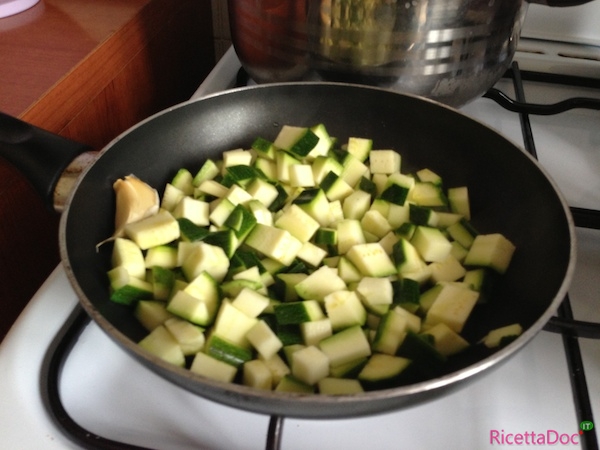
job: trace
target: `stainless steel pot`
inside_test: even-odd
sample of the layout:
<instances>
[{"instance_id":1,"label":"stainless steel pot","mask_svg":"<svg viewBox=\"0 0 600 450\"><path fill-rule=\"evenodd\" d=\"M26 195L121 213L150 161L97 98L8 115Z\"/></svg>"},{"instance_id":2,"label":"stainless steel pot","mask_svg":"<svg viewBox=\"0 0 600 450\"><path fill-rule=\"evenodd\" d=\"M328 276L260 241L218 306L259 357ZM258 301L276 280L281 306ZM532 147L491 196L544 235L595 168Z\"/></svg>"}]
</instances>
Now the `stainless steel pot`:
<instances>
[{"instance_id":1,"label":"stainless steel pot","mask_svg":"<svg viewBox=\"0 0 600 450\"><path fill-rule=\"evenodd\" d=\"M512 62L529 2L547 4L551 6L572 6L589 0L388 0L229 0L230 27L234 46L243 66L254 80L260 83L316 78L368 84L423 96L454 106L460 106L482 95L502 76Z\"/></svg>"}]
</instances>

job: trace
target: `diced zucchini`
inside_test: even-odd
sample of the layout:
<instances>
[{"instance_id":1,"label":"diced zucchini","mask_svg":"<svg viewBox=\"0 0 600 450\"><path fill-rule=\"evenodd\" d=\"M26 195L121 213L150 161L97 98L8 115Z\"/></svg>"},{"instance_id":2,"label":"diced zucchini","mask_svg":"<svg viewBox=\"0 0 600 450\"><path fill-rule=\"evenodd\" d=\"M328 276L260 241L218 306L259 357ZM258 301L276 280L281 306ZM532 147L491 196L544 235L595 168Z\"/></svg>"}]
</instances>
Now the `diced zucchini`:
<instances>
[{"instance_id":1,"label":"diced zucchini","mask_svg":"<svg viewBox=\"0 0 600 450\"><path fill-rule=\"evenodd\" d=\"M420 286L418 282L409 278L403 278L403 279L394 281L392 284L393 288L393 304L400 306L406 310L414 313L418 310L420 306L419 302L420 298Z\"/></svg>"},{"instance_id":2,"label":"diced zucchini","mask_svg":"<svg viewBox=\"0 0 600 450\"><path fill-rule=\"evenodd\" d=\"M439 218L438 214L435 210L430 207L426 206L421 206L416 204L410 203L409 206L409 219L413 224L434 227L438 227Z\"/></svg>"},{"instance_id":3,"label":"diced zucchini","mask_svg":"<svg viewBox=\"0 0 600 450\"><path fill-rule=\"evenodd\" d=\"M470 289L453 284L449 283L442 285L442 288L429 308L425 317L424 326L428 327L436 325L441 322L447 325L456 332L460 333L463 327L478 299L479 293Z\"/></svg>"},{"instance_id":4,"label":"diced zucchini","mask_svg":"<svg viewBox=\"0 0 600 450\"><path fill-rule=\"evenodd\" d=\"M220 299L218 288L214 279L206 272L202 272L198 277L191 282L185 287L174 294L167 306L168 311L193 323L202 326L207 326L212 323L219 307Z\"/></svg>"},{"instance_id":5,"label":"diced zucchini","mask_svg":"<svg viewBox=\"0 0 600 450\"><path fill-rule=\"evenodd\" d=\"M310 345L297 351L292 354L292 361L291 365L292 375L297 379L309 385L314 385L319 381L329 375L329 359L326 354L321 351L318 347Z\"/></svg>"},{"instance_id":6,"label":"diced zucchini","mask_svg":"<svg viewBox=\"0 0 600 450\"><path fill-rule=\"evenodd\" d=\"M296 257L302 246L302 242L293 236L286 230L261 224L256 224L246 239L245 244L250 247L275 260L285 265L291 264Z\"/></svg>"},{"instance_id":7,"label":"diced zucchini","mask_svg":"<svg viewBox=\"0 0 600 450\"><path fill-rule=\"evenodd\" d=\"M321 263L327 255L327 251L321 248L310 242L305 242L300 250L297 255L298 258L314 267L319 267Z\"/></svg>"},{"instance_id":8,"label":"diced zucchini","mask_svg":"<svg viewBox=\"0 0 600 450\"><path fill-rule=\"evenodd\" d=\"M370 171L374 174L391 174L400 171L401 165L401 157L399 153L393 150L371 150L369 155Z\"/></svg>"},{"instance_id":9,"label":"diced zucchini","mask_svg":"<svg viewBox=\"0 0 600 450\"><path fill-rule=\"evenodd\" d=\"M316 184L320 184L323 179L331 172L340 175L343 169L342 165L334 158L327 156L319 156L312 162L311 167L313 174L313 179Z\"/></svg>"},{"instance_id":10,"label":"diced zucchini","mask_svg":"<svg viewBox=\"0 0 600 450\"><path fill-rule=\"evenodd\" d=\"M324 297L324 304L327 316L331 322L332 329L336 331L356 325L363 326L366 321L367 313L358 296L354 291L337 290Z\"/></svg>"},{"instance_id":11,"label":"diced zucchini","mask_svg":"<svg viewBox=\"0 0 600 450\"><path fill-rule=\"evenodd\" d=\"M316 184L313 176L312 167L308 164L296 164L289 167L289 180L290 186L297 187L314 187Z\"/></svg>"},{"instance_id":12,"label":"diced zucchini","mask_svg":"<svg viewBox=\"0 0 600 450\"><path fill-rule=\"evenodd\" d=\"M245 287L239 293L232 301L232 305L249 316L252 317L257 317L266 309L269 304L269 298L259 293L255 290Z\"/></svg>"},{"instance_id":13,"label":"diced zucchini","mask_svg":"<svg viewBox=\"0 0 600 450\"><path fill-rule=\"evenodd\" d=\"M456 281L464 277L466 273L466 269L461 264L455 257L450 254L444 259L430 264L431 272L431 281L436 283L440 281Z\"/></svg>"},{"instance_id":14,"label":"diced zucchini","mask_svg":"<svg viewBox=\"0 0 600 450\"><path fill-rule=\"evenodd\" d=\"M273 330L267 325L265 321L260 320L247 332L246 337L259 354L266 359L270 358L283 348L283 344Z\"/></svg>"},{"instance_id":15,"label":"diced zucchini","mask_svg":"<svg viewBox=\"0 0 600 450\"><path fill-rule=\"evenodd\" d=\"M142 220L125 225L125 233L131 239L143 250L153 247L169 243L180 237L180 231L178 222L168 211L161 209L158 213Z\"/></svg>"},{"instance_id":16,"label":"diced zucchini","mask_svg":"<svg viewBox=\"0 0 600 450\"><path fill-rule=\"evenodd\" d=\"M372 344L372 348L374 351L390 355L395 355L397 351L404 339L407 333L407 327L408 321L405 316L392 309L382 316L380 321Z\"/></svg>"},{"instance_id":17,"label":"diced zucchini","mask_svg":"<svg viewBox=\"0 0 600 450\"><path fill-rule=\"evenodd\" d=\"M195 356L191 365L190 371L214 380L225 382L232 382L237 372L237 368L235 366L219 360L202 352L198 352Z\"/></svg>"},{"instance_id":18,"label":"diced zucchini","mask_svg":"<svg viewBox=\"0 0 600 450\"><path fill-rule=\"evenodd\" d=\"M375 353L369 359L359 374L358 379L366 390L370 390L387 388L407 383L413 379L411 371L412 360L406 358L380 353Z\"/></svg>"},{"instance_id":19,"label":"diced zucchini","mask_svg":"<svg viewBox=\"0 0 600 450\"><path fill-rule=\"evenodd\" d=\"M222 155L223 167L224 169L229 167L241 165L250 165L252 161L252 155L249 151L242 149L234 149L232 150L224 151Z\"/></svg>"},{"instance_id":20,"label":"diced zucchini","mask_svg":"<svg viewBox=\"0 0 600 450\"><path fill-rule=\"evenodd\" d=\"M141 300L135 305L134 315L139 322L149 331L151 331L158 326L164 324L166 320L175 316L166 310L166 305L164 302L152 300Z\"/></svg>"},{"instance_id":21,"label":"diced zucchini","mask_svg":"<svg viewBox=\"0 0 600 450\"><path fill-rule=\"evenodd\" d=\"M413 369L417 370L427 378L432 378L439 375L444 364L447 358L438 352L432 343L428 342L427 336L418 335L412 332L408 332L396 354L411 360L414 364Z\"/></svg>"},{"instance_id":22,"label":"diced zucchini","mask_svg":"<svg viewBox=\"0 0 600 450\"><path fill-rule=\"evenodd\" d=\"M274 309L276 320L279 325L291 325L300 324L304 322L324 319L325 316L321 307L317 301L313 300L305 300L307 301L287 302L275 305Z\"/></svg>"},{"instance_id":23,"label":"diced zucchini","mask_svg":"<svg viewBox=\"0 0 600 450\"><path fill-rule=\"evenodd\" d=\"M255 359L245 363L243 367L242 383L247 386L265 390L271 390L273 385L273 376L267 365L261 360Z\"/></svg>"},{"instance_id":24,"label":"diced zucchini","mask_svg":"<svg viewBox=\"0 0 600 450\"><path fill-rule=\"evenodd\" d=\"M308 321L300 323L300 331L305 345L317 345L321 340L330 336L333 334L332 324L330 318L323 318L323 319Z\"/></svg>"},{"instance_id":25,"label":"diced zucchini","mask_svg":"<svg viewBox=\"0 0 600 450\"><path fill-rule=\"evenodd\" d=\"M337 223L336 227L337 231L337 248L338 254L343 255L345 254L356 245L367 243L359 220L353 219L346 219Z\"/></svg>"},{"instance_id":26,"label":"diced zucchini","mask_svg":"<svg viewBox=\"0 0 600 450\"><path fill-rule=\"evenodd\" d=\"M390 258L379 243L367 243L355 245L346 253L347 258L360 270L363 275L375 277L385 277L396 273L396 268Z\"/></svg>"},{"instance_id":27,"label":"diced zucchini","mask_svg":"<svg viewBox=\"0 0 600 450\"><path fill-rule=\"evenodd\" d=\"M250 344L247 338L247 333L258 321L258 319L247 315L233 306L229 300L223 300L222 304L218 311L214 324L213 329L214 334L221 337L234 344L244 348L249 348Z\"/></svg>"},{"instance_id":28,"label":"diced zucchini","mask_svg":"<svg viewBox=\"0 0 600 450\"><path fill-rule=\"evenodd\" d=\"M228 191L229 191L227 187L221 184L215 180L210 179L201 182L198 186L196 190L196 195L200 194L205 194L213 197L222 198L226 195Z\"/></svg>"},{"instance_id":29,"label":"diced zucchini","mask_svg":"<svg viewBox=\"0 0 600 450\"><path fill-rule=\"evenodd\" d=\"M400 173L401 155L393 150L373 150L371 139L352 137L341 148L322 123L311 127L283 126L274 142L258 137L249 149L239 148L224 152L221 161L206 160L196 175L182 167L165 187L158 213L126 225L115 237L109 281L112 301L134 306L134 314L150 334L140 344L161 357L182 367L192 354L191 371L214 379L285 392L347 395L419 381L439 375L447 357L462 351L470 345L460 334L474 307L488 298L492 280L506 271L516 247L501 233L481 235L472 227L467 187L444 189L441 176L426 167L410 174ZM491 347L504 346L522 332L519 324L493 330L479 343Z\"/></svg>"},{"instance_id":30,"label":"diced zucchini","mask_svg":"<svg viewBox=\"0 0 600 450\"><path fill-rule=\"evenodd\" d=\"M374 235L379 239L380 239L392 230L392 227L388 221L386 217L376 210L370 210L366 211L360 221L362 227L364 232L370 233Z\"/></svg>"},{"instance_id":31,"label":"diced zucchini","mask_svg":"<svg viewBox=\"0 0 600 450\"><path fill-rule=\"evenodd\" d=\"M329 201L342 200L347 197L354 192L351 186L340 176L333 172L329 172L322 180L319 185L319 186L323 191Z\"/></svg>"},{"instance_id":32,"label":"diced zucchini","mask_svg":"<svg viewBox=\"0 0 600 450\"><path fill-rule=\"evenodd\" d=\"M204 181L213 179L220 173L220 169L216 163L212 159L207 159L203 164L194 177L192 182L195 187L200 186Z\"/></svg>"},{"instance_id":33,"label":"diced zucchini","mask_svg":"<svg viewBox=\"0 0 600 450\"><path fill-rule=\"evenodd\" d=\"M367 165L366 165L357 158L350 154L349 154L347 158L345 159L342 172L340 176L349 186L356 186L357 184L364 176L369 174L369 169Z\"/></svg>"},{"instance_id":34,"label":"diced zucchini","mask_svg":"<svg viewBox=\"0 0 600 450\"><path fill-rule=\"evenodd\" d=\"M447 227L446 230L451 237L453 239L459 243L465 248L467 249L471 247L474 240L478 233L470 223L463 218L457 222Z\"/></svg>"},{"instance_id":35,"label":"diced zucchini","mask_svg":"<svg viewBox=\"0 0 600 450\"><path fill-rule=\"evenodd\" d=\"M274 145L279 148L284 150L289 151L298 157L302 158L307 156L319 142L319 137L314 132L307 128L287 125L284 125L274 141Z\"/></svg>"},{"instance_id":36,"label":"diced zucchini","mask_svg":"<svg viewBox=\"0 0 600 450\"><path fill-rule=\"evenodd\" d=\"M523 329L521 325L517 323L505 326L492 330L487 334L483 340L484 345L489 348L493 348L501 346L508 341L510 341L522 334Z\"/></svg>"},{"instance_id":37,"label":"diced zucchini","mask_svg":"<svg viewBox=\"0 0 600 450\"><path fill-rule=\"evenodd\" d=\"M173 336L179 344L184 355L187 356L193 355L203 350L205 343L205 337L203 328L197 326L185 320L175 317L171 317L164 322L164 326Z\"/></svg>"},{"instance_id":38,"label":"diced zucchini","mask_svg":"<svg viewBox=\"0 0 600 450\"><path fill-rule=\"evenodd\" d=\"M356 291L365 305L388 305L392 304L394 293L392 283L388 278L364 277L357 284Z\"/></svg>"},{"instance_id":39,"label":"diced zucchini","mask_svg":"<svg viewBox=\"0 0 600 450\"><path fill-rule=\"evenodd\" d=\"M290 374L291 372L290 368L280 356L277 354L272 357L267 359L263 358L259 354L258 359L265 363L267 367L271 372L272 377L273 387L276 387L285 376Z\"/></svg>"},{"instance_id":40,"label":"diced zucchini","mask_svg":"<svg viewBox=\"0 0 600 450\"><path fill-rule=\"evenodd\" d=\"M151 283L131 276L127 270L122 266L118 266L108 272L108 276L111 287L110 301L125 305L129 305L139 300L147 299L151 299L153 294L153 287Z\"/></svg>"},{"instance_id":41,"label":"diced zucchini","mask_svg":"<svg viewBox=\"0 0 600 450\"><path fill-rule=\"evenodd\" d=\"M133 277L140 279L144 279L146 274L146 268L145 259L141 249L136 243L131 240L122 238L115 238L111 258L111 263L113 267L121 266Z\"/></svg>"},{"instance_id":42,"label":"diced zucchini","mask_svg":"<svg viewBox=\"0 0 600 450\"><path fill-rule=\"evenodd\" d=\"M415 183L415 179L407 175L402 174L398 172L394 172L387 179L380 197L389 202L400 206L404 205Z\"/></svg>"},{"instance_id":43,"label":"diced zucchini","mask_svg":"<svg viewBox=\"0 0 600 450\"><path fill-rule=\"evenodd\" d=\"M469 347L469 343L457 333L443 323L440 323L427 330L426 334L432 336L434 340L434 346L439 353L447 357L459 353Z\"/></svg>"},{"instance_id":44,"label":"diced zucchini","mask_svg":"<svg viewBox=\"0 0 600 450\"><path fill-rule=\"evenodd\" d=\"M442 186L442 177L428 168L417 170L416 175L419 181L424 182L428 182L433 184L437 186Z\"/></svg>"},{"instance_id":45,"label":"diced zucchini","mask_svg":"<svg viewBox=\"0 0 600 450\"><path fill-rule=\"evenodd\" d=\"M450 205L451 211L462 215L465 219L470 220L471 216L468 189L465 185L460 187L449 188L447 193L449 205Z\"/></svg>"},{"instance_id":46,"label":"diced zucchini","mask_svg":"<svg viewBox=\"0 0 600 450\"><path fill-rule=\"evenodd\" d=\"M433 262L444 261L448 256L452 248L451 244L441 231L439 229L425 226L418 226L416 229L410 242L414 246L421 256L426 262Z\"/></svg>"},{"instance_id":47,"label":"diced zucchini","mask_svg":"<svg viewBox=\"0 0 600 450\"><path fill-rule=\"evenodd\" d=\"M224 229L222 230L209 232L203 239L203 243L210 246L221 249L228 259L233 256L239 245L240 239L237 238L236 233L233 229ZM220 271L230 269L221 258L220 252L214 249L215 264L217 260L221 263L213 269L213 275L218 278L222 277Z\"/></svg>"},{"instance_id":48,"label":"diced zucchini","mask_svg":"<svg viewBox=\"0 0 600 450\"><path fill-rule=\"evenodd\" d=\"M275 152L278 151L273 142L270 141L261 137L257 137L251 145L251 148L256 151L259 156L271 160L273 160L275 156Z\"/></svg>"},{"instance_id":49,"label":"diced zucchini","mask_svg":"<svg viewBox=\"0 0 600 450\"><path fill-rule=\"evenodd\" d=\"M302 209L315 219L321 226L326 227L331 223L331 218L329 210L329 202L323 190L319 188L307 188L299 196L294 199L293 203L298 205Z\"/></svg>"},{"instance_id":50,"label":"diced zucchini","mask_svg":"<svg viewBox=\"0 0 600 450\"><path fill-rule=\"evenodd\" d=\"M170 183L167 183L160 202L160 208L171 212L179 202L184 198L186 194L181 190L177 188Z\"/></svg>"},{"instance_id":51,"label":"diced zucchini","mask_svg":"<svg viewBox=\"0 0 600 450\"><path fill-rule=\"evenodd\" d=\"M237 239L242 241L248 235L257 223L256 217L245 207L240 204L238 204L224 222L224 225L234 231Z\"/></svg>"},{"instance_id":52,"label":"diced zucchini","mask_svg":"<svg viewBox=\"0 0 600 450\"><path fill-rule=\"evenodd\" d=\"M361 327L359 325L347 328L334 334L330 337L321 340L318 346L328 357L332 368L338 367L351 362L371 355L371 348L366 336Z\"/></svg>"},{"instance_id":53,"label":"diced zucchini","mask_svg":"<svg viewBox=\"0 0 600 450\"><path fill-rule=\"evenodd\" d=\"M403 316L407 319L407 329L413 333L417 333L421 330L422 326L421 325L422 321L420 316L408 310L401 306L396 306L392 309L397 313Z\"/></svg>"},{"instance_id":54,"label":"diced zucchini","mask_svg":"<svg viewBox=\"0 0 600 450\"><path fill-rule=\"evenodd\" d=\"M276 228L287 230L290 234L303 243L308 242L321 225L316 220L297 205L292 203L276 220L275 223Z\"/></svg>"},{"instance_id":55,"label":"diced zucchini","mask_svg":"<svg viewBox=\"0 0 600 450\"><path fill-rule=\"evenodd\" d=\"M168 362L177 366L183 367L185 364L185 357L178 342L163 325L160 325L155 328L144 338L139 343L140 347Z\"/></svg>"},{"instance_id":56,"label":"diced zucchini","mask_svg":"<svg viewBox=\"0 0 600 450\"><path fill-rule=\"evenodd\" d=\"M179 226L180 232L180 240L187 242L193 242L203 240L210 233L207 228L199 226L195 224L187 218L178 218L177 221ZM149 251L153 249L159 247L151 247Z\"/></svg>"},{"instance_id":57,"label":"diced zucchini","mask_svg":"<svg viewBox=\"0 0 600 450\"><path fill-rule=\"evenodd\" d=\"M165 301L169 299L175 283L175 274L172 270L159 266L153 266L150 270L150 280L152 283L152 291L154 299L157 300Z\"/></svg>"},{"instance_id":58,"label":"diced zucchini","mask_svg":"<svg viewBox=\"0 0 600 450\"><path fill-rule=\"evenodd\" d=\"M445 285L438 283L422 292L419 298L419 304L422 311L426 313L434 302L441 291Z\"/></svg>"},{"instance_id":59,"label":"diced zucchini","mask_svg":"<svg viewBox=\"0 0 600 450\"><path fill-rule=\"evenodd\" d=\"M317 382L319 393L326 395L349 395L364 392L362 386L358 380L354 379L327 377L322 379Z\"/></svg>"},{"instance_id":60,"label":"diced zucchini","mask_svg":"<svg viewBox=\"0 0 600 450\"><path fill-rule=\"evenodd\" d=\"M205 353L210 356L218 360L234 366L238 369L246 362L253 359L252 351L247 348L241 346L229 341L214 333L207 339L205 346Z\"/></svg>"},{"instance_id":61,"label":"diced zucchini","mask_svg":"<svg viewBox=\"0 0 600 450\"><path fill-rule=\"evenodd\" d=\"M445 208L448 204L448 200L440 185L437 185L431 182L424 182L420 181L415 183L410 193L410 201L411 201L418 205L434 208Z\"/></svg>"},{"instance_id":62,"label":"diced zucchini","mask_svg":"<svg viewBox=\"0 0 600 450\"><path fill-rule=\"evenodd\" d=\"M334 367L330 367L330 376L337 378L356 378L368 360L368 356L364 356L354 360L338 366Z\"/></svg>"},{"instance_id":63,"label":"diced zucchini","mask_svg":"<svg viewBox=\"0 0 600 450\"><path fill-rule=\"evenodd\" d=\"M277 385L274 390L277 392L284 392L304 394L310 394L314 392L314 387L299 380L298 380L290 375L284 375L281 379Z\"/></svg>"},{"instance_id":64,"label":"diced zucchini","mask_svg":"<svg viewBox=\"0 0 600 450\"><path fill-rule=\"evenodd\" d=\"M346 150L351 154L358 159L363 162L368 158L372 149L373 142L372 139L357 137L349 137Z\"/></svg>"},{"instance_id":65,"label":"diced zucchini","mask_svg":"<svg viewBox=\"0 0 600 450\"><path fill-rule=\"evenodd\" d=\"M343 200L343 210L344 218L360 220L369 209L371 204L371 194L362 190L356 190Z\"/></svg>"},{"instance_id":66,"label":"diced zucchini","mask_svg":"<svg viewBox=\"0 0 600 450\"><path fill-rule=\"evenodd\" d=\"M246 164L240 164L236 165L226 165L224 179L226 178L230 180L235 184L247 189L249 184L258 178L260 174L254 167ZM243 162L247 162L249 158L251 162L252 157L248 158L247 156L243 158ZM246 152L244 153L247 155L250 153Z\"/></svg>"},{"instance_id":67,"label":"diced zucchini","mask_svg":"<svg viewBox=\"0 0 600 450\"><path fill-rule=\"evenodd\" d=\"M506 272L516 248L513 243L501 234L497 233L483 235L478 235L475 239L464 261L465 266L479 266L488 267L502 274Z\"/></svg>"},{"instance_id":68,"label":"diced zucchini","mask_svg":"<svg viewBox=\"0 0 600 450\"><path fill-rule=\"evenodd\" d=\"M207 202L192 198L193 197L186 196L180 200L178 204L174 208L172 212L173 216L177 219L181 218L185 218L189 220L197 226L207 226L209 223L209 203Z\"/></svg>"},{"instance_id":69,"label":"diced zucchini","mask_svg":"<svg viewBox=\"0 0 600 450\"><path fill-rule=\"evenodd\" d=\"M182 270L187 280L192 280L199 276L201 273L206 272L217 281L222 281L229 269L229 259L222 247L209 244L205 242L198 242L190 251L182 264Z\"/></svg>"},{"instance_id":70,"label":"diced zucchini","mask_svg":"<svg viewBox=\"0 0 600 450\"><path fill-rule=\"evenodd\" d=\"M278 197L279 193L275 185L260 178L254 178L247 188L247 192L255 199L261 202L264 206L268 208L275 200Z\"/></svg>"},{"instance_id":71,"label":"diced zucchini","mask_svg":"<svg viewBox=\"0 0 600 450\"><path fill-rule=\"evenodd\" d=\"M330 293L346 289L346 284L338 275L336 270L325 266L321 266L311 274L296 285L295 289L299 297L305 299L323 300Z\"/></svg>"},{"instance_id":72,"label":"diced zucchini","mask_svg":"<svg viewBox=\"0 0 600 450\"><path fill-rule=\"evenodd\" d=\"M178 261L177 248L172 246L163 245L155 247L152 247L148 249L144 258L144 261L146 268L156 267L157 266L166 269L172 269L178 266Z\"/></svg>"},{"instance_id":73,"label":"diced zucchini","mask_svg":"<svg viewBox=\"0 0 600 450\"><path fill-rule=\"evenodd\" d=\"M340 257L337 264L338 276L347 284L354 282L358 282L363 276L356 266L352 263L345 257Z\"/></svg>"},{"instance_id":74,"label":"diced zucchini","mask_svg":"<svg viewBox=\"0 0 600 450\"><path fill-rule=\"evenodd\" d=\"M320 156L327 155L329 151L332 147L334 143L334 141L329 134L324 124L320 123L309 128L319 139L318 143L316 144L307 156L307 160L311 161Z\"/></svg>"},{"instance_id":75,"label":"diced zucchini","mask_svg":"<svg viewBox=\"0 0 600 450\"><path fill-rule=\"evenodd\" d=\"M497 276L497 273L491 269L487 268L477 268L466 271L463 282L472 289L480 293L478 303L484 303L488 301L494 288Z\"/></svg>"}]
</instances>

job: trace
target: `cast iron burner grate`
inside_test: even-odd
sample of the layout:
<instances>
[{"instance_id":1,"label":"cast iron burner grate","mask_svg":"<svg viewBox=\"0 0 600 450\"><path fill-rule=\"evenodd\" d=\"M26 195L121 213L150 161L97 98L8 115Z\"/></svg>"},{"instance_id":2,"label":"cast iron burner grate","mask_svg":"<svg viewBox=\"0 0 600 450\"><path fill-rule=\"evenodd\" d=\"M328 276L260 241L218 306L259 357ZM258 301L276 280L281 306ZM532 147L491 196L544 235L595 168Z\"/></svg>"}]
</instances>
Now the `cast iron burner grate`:
<instances>
[{"instance_id":1,"label":"cast iron burner grate","mask_svg":"<svg viewBox=\"0 0 600 450\"><path fill-rule=\"evenodd\" d=\"M65 323L49 347L42 366L40 382L43 401L56 425L75 443L87 449L145 449L145 448L108 439L93 433L80 426L66 411L60 396L59 384L62 368L78 337L91 320L81 307L77 306ZM504 76L513 80L516 98L512 99L500 90L492 88L483 96L493 100L505 109L519 114L525 148L532 156L538 158L530 122L529 115L553 115L575 108L583 108L600 110L600 99L574 97L555 104L532 104L526 102L522 80L538 81L557 84L589 87L600 89L600 81L577 77L520 71L517 63L514 63ZM575 408L579 422L588 421L594 422L592 408L578 338L600 339L600 323L581 321L574 319L568 293L558 310L557 316L550 319L544 330L562 334L565 354L568 366ZM600 211L584 208L570 207L576 227L600 230ZM266 443L266 449L279 449L281 444L284 416L271 416ZM581 445L583 450L599 450L597 432L581 434ZM237 78L237 86L247 85L249 78L241 68Z\"/></svg>"}]
</instances>

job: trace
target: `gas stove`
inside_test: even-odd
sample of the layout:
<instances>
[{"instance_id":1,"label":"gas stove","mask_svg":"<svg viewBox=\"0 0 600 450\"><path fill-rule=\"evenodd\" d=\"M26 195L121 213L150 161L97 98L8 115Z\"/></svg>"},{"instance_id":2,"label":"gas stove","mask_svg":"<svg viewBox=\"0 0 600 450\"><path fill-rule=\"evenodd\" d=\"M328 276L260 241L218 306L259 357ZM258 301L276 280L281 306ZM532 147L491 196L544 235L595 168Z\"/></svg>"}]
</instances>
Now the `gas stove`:
<instances>
[{"instance_id":1,"label":"gas stove","mask_svg":"<svg viewBox=\"0 0 600 450\"><path fill-rule=\"evenodd\" d=\"M536 156L563 193L572 210L577 228L577 266L569 294L558 314L536 338L509 361L460 390L430 402L398 411L374 416L335 420L309 420L288 418L276 423L269 417L220 405L192 394L155 375L126 354L77 308L78 302L63 269L59 265L37 293L0 346L0 417L3 446L16 449L122 448L187 449L256 449L279 447L286 450L312 448L443 449L472 449L525 447L598 449L600 410L600 206L600 44L587 36L574 43L572 38L558 42L541 40L532 26L529 38L526 27L512 70L485 96L462 108L462 112L490 126ZM246 82L234 51L230 49L194 94L193 99Z\"/></svg>"}]
</instances>

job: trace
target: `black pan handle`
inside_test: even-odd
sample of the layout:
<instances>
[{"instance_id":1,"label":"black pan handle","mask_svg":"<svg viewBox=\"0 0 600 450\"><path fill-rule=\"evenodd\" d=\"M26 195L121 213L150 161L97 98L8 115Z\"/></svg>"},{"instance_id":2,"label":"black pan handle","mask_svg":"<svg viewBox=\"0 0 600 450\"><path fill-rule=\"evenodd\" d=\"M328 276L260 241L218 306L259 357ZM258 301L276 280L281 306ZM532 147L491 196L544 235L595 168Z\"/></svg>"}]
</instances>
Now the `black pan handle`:
<instances>
[{"instance_id":1,"label":"black pan handle","mask_svg":"<svg viewBox=\"0 0 600 450\"><path fill-rule=\"evenodd\" d=\"M591 2L592 0L528 0L529 3L535 4L539 4L548 6L553 7L567 7L576 6Z\"/></svg>"},{"instance_id":2,"label":"black pan handle","mask_svg":"<svg viewBox=\"0 0 600 450\"><path fill-rule=\"evenodd\" d=\"M49 208L54 209L54 190L61 176L70 163L80 154L91 150L88 146L49 132L29 124L18 119L0 112L0 156L12 164L27 177Z\"/></svg>"}]
</instances>

